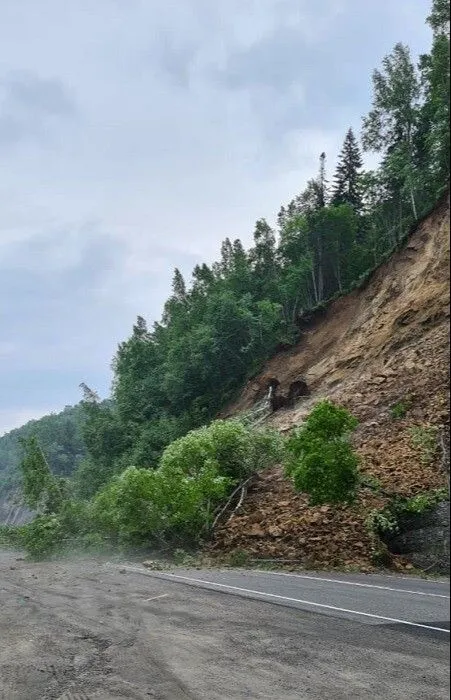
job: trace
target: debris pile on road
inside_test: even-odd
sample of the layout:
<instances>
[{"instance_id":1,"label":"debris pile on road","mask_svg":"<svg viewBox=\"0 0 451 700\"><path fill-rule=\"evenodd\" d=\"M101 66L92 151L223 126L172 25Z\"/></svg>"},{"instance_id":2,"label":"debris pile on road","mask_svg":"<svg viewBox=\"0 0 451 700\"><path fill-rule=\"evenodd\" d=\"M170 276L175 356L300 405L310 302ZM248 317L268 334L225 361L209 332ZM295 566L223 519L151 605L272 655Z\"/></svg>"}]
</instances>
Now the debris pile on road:
<instances>
[{"instance_id":1,"label":"debris pile on road","mask_svg":"<svg viewBox=\"0 0 451 700\"><path fill-rule=\"evenodd\" d=\"M362 567L371 563L368 556L373 547L373 540L364 523L365 515L369 509L383 506L383 500L371 494L364 494L358 504L351 507L322 506L310 507L306 496L295 492L291 482L284 478L281 469L271 469L261 474L259 479L251 486L241 513L235 515L226 523L216 530L210 551L213 555L235 550L242 550L255 559L286 559L310 566L356 565Z\"/></svg>"}]
</instances>

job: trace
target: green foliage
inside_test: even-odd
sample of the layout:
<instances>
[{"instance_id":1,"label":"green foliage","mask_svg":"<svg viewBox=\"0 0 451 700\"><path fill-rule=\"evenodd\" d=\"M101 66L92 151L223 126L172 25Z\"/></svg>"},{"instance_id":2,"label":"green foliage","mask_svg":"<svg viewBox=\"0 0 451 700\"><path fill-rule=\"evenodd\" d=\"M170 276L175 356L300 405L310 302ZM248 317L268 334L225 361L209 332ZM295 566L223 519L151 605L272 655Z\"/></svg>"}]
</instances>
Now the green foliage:
<instances>
[{"instance_id":1,"label":"green foliage","mask_svg":"<svg viewBox=\"0 0 451 700\"><path fill-rule=\"evenodd\" d=\"M219 475L214 465L207 463L198 469L195 476L188 476L178 469L161 469L153 471L130 467L122 474L116 477L95 497L92 508L92 517L97 527L106 534L115 537L119 543L153 543L161 546L178 542L186 544L196 542L211 522L214 508L227 494L230 484L228 479Z\"/></svg>"},{"instance_id":2,"label":"green foliage","mask_svg":"<svg viewBox=\"0 0 451 700\"><path fill-rule=\"evenodd\" d=\"M410 429L410 433L412 444L419 452L421 460L423 464L428 464L432 463L437 453L438 447L438 428L435 426L412 426Z\"/></svg>"},{"instance_id":3,"label":"green foliage","mask_svg":"<svg viewBox=\"0 0 451 700\"><path fill-rule=\"evenodd\" d=\"M23 526L16 526L6 525L0 524L0 547L5 548L19 548L23 547L22 534L23 530Z\"/></svg>"},{"instance_id":4,"label":"green foliage","mask_svg":"<svg viewBox=\"0 0 451 700\"><path fill-rule=\"evenodd\" d=\"M196 476L199 469L208 464L214 465L220 474L231 479L240 480L244 478L252 472L260 470L281 460L283 452L281 436L275 431L269 430L254 430L235 420L219 420L213 422L210 426L198 429L177 440L167 447L161 458L161 468L166 470L177 469L190 476Z\"/></svg>"},{"instance_id":5,"label":"green foliage","mask_svg":"<svg viewBox=\"0 0 451 700\"><path fill-rule=\"evenodd\" d=\"M73 551L79 548L83 550L90 550L105 544L101 535L95 531L95 526L91 517L91 509L89 504L71 499L66 494L64 499L59 499L57 510L38 513L32 521L18 528L12 528L10 534L15 542L29 554L34 559L44 558L67 551Z\"/></svg>"},{"instance_id":6,"label":"green foliage","mask_svg":"<svg viewBox=\"0 0 451 700\"><path fill-rule=\"evenodd\" d=\"M375 509L369 514L366 520L366 525L369 531L379 536L389 535L393 535L397 533L399 529L397 516L392 511L390 508L385 508L381 510Z\"/></svg>"},{"instance_id":7,"label":"green foliage","mask_svg":"<svg viewBox=\"0 0 451 700\"><path fill-rule=\"evenodd\" d=\"M394 404L390 407L390 416L395 420L401 419L405 417L412 406L411 398L407 397Z\"/></svg>"},{"instance_id":8,"label":"green foliage","mask_svg":"<svg viewBox=\"0 0 451 700\"><path fill-rule=\"evenodd\" d=\"M350 128L347 133L339 157L339 161L336 170L333 197L332 202L336 205L346 204L353 208L356 212L361 212L363 205L362 198L361 169L363 164L360 149L352 128Z\"/></svg>"},{"instance_id":9,"label":"green foliage","mask_svg":"<svg viewBox=\"0 0 451 700\"><path fill-rule=\"evenodd\" d=\"M43 514L35 517L33 521L22 528L21 540L24 547L30 556L37 559L47 557L54 553L61 545L64 535L64 531L61 523L57 515L53 514Z\"/></svg>"},{"instance_id":10,"label":"green foliage","mask_svg":"<svg viewBox=\"0 0 451 700\"><path fill-rule=\"evenodd\" d=\"M399 512L402 514L414 514L419 515L430 510L442 501L446 501L449 497L447 489L442 488L431 491L418 494L408 499L399 506Z\"/></svg>"},{"instance_id":11,"label":"green foliage","mask_svg":"<svg viewBox=\"0 0 451 700\"><path fill-rule=\"evenodd\" d=\"M413 217L417 219L418 213L415 199L416 181L416 173L414 163L414 135L419 107L420 91L419 77L411 58L409 48L398 42L390 55L383 59L382 70L375 70L373 74L373 84L374 90L373 107L363 124L363 144L366 149L382 153L383 157L383 167L386 183L393 196L401 197L405 202L407 207L411 207Z\"/></svg>"},{"instance_id":12,"label":"green foliage","mask_svg":"<svg viewBox=\"0 0 451 700\"><path fill-rule=\"evenodd\" d=\"M19 466L23 452L21 442L33 436L37 439L43 450L50 468L53 474L69 478L86 454L82 433L83 414L81 405L72 407L66 407L61 413L45 416L38 420L31 421L20 428L11 431L0 438L0 495L9 493L19 488L20 484L20 471Z\"/></svg>"},{"instance_id":13,"label":"green foliage","mask_svg":"<svg viewBox=\"0 0 451 700\"><path fill-rule=\"evenodd\" d=\"M45 456L36 438L31 437L23 441L24 455L20 466L22 473L22 486L24 502L37 513L32 521L17 530L20 543L33 558L45 557L63 549L66 543L72 539L73 543L90 530L90 521L87 506L83 502L74 500L72 496L72 484L66 479L52 474Z\"/></svg>"},{"instance_id":14,"label":"green foliage","mask_svg":"<svg viewBox=\"0 0 451 700\"><path fill-rule=\"evenodd\" d=\"M36 438L31 436L28 440L23 439L22 444L24 451L24 455L20 465L23 479L22 486L24 502L29 507L35 510L39 509L45 505L44 501L47 500L48 493L53 484L53 478L48 464Z\"/></svg>"},{"instance_id":15,"label":"green foliage","mask_svg":"<svg viewBox=\"0 0 451 700\"><path fill-rule=\"evenodd\" d=\"M418 131L416 135L418 167L427 172L428 177L422 179L430 197L441 193L449 182L450 146L449 112L450 108L450 41L449 0L433 0L431 15L426 19L433 32L433 40L431 52L420 57L420 66L421 81L424 99L419 116Z\"/></svg>"},{"instance_id":16,"label":"green foliage","mask_svg":"<svg viewBox=\"0 0 451 700\"><path fill-rule=\"evenodd\" d=\"M297 490L309 493L311 505L327 503L340 503L352 500L359 483L358 465L359 461L350 444L348 435L357 425L357 421L347 410L328 401L321 401L314 408L301 428L291 435L287 443L285 466L286 474L291 477Z\"/></svg>"},{"instance_id":17,"label":"green foliage","mask_svg":"<svg viewBox=\"0 0 451 700\"><path fill-rule=\"evenodd\" d=\"M215 507L225 499L233 484L251 472L271 464L280 459L282 452L281 438L273 431L253 431L236 421L217 421L207 427L192 431L167 447L162 456L159 469L153 470L131 467L112 479L107 486L98 493L93 501L91 515L99 530L115 538L118 542L133 544L145 542L168 546L175 543L194 544L206 532L213 519Z\"/></svg>"},{"instance_id":18,"label":"green foliage","mask_svg":"<svg viewBox=\"0 0 451 700\"><path fill-rule=\"evenodd\" d=\"M410 498L406 498L399 496L395 497L382 509L378 510L376 509L371 512L366 521L367 528L376 535L384 538L396 535L400 530L400 524L403 518L417 515L421 515L429 511L442 502L448 500L449 496L447 489L442 488L434 490L420 493Z\"/></svg>"}]
</instances>

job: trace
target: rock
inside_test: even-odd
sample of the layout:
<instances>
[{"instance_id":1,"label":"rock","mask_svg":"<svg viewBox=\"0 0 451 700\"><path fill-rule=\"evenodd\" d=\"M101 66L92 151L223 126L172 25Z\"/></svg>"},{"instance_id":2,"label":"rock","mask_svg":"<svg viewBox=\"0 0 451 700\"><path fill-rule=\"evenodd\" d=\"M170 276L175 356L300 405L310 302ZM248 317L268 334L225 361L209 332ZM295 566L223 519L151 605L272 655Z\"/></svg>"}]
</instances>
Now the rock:
<instances>
[{"instance_id":1,"label":"rock","mask_svg":"<svg viewBox=\"0 0 451 700\"><path fill-rule=\"evenodd\" d=\"M384 383L385 381L386 383L386 377L384 376L378 376L373 378L372 382L379 385Z\"/></svg>"},{"instance_id":2,"label":"rock","mask_svg":"<svg viewBox=\"0 0 451 700\"><path fill-rule=\"evenodd\" d=\"M283 531L278 527L276 527L272 526L268 528L268 533L273 537L280 537L283 533Z\"/></svg>"},{"instance_id":3,"label":"rock","mask_svg":"<svg viewBox=\"0 0 451 700\"><path fill-rule=\"evenodd\" d=\"M250 529L249 528L248 534L253 537L263 537L265 534L265 532L261 526L257 523L254 523Z\"/></svg>"}]
</instances>

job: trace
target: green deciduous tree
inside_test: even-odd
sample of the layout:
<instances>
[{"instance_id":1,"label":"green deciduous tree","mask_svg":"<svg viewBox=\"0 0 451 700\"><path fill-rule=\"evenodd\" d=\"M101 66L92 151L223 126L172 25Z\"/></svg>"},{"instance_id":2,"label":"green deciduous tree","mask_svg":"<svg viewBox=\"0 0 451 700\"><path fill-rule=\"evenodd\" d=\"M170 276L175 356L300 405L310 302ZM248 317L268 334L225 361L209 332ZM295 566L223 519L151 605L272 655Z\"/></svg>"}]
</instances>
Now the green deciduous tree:
<instances>
[{"instance_id":1,"label":"green deciduous tree","mask_svg":"<svg viewBox=\"0 0 451 700\"><path fill-rule=\"evenodd\" d=\"M420 126L417 139L419 166L424 172L423 182L429 190L431 198L437 197L445 188L449 182L450 163L450 29L449 0L434 0L431 13L427 20L433 32L433 40L431 53L420 56L421 83L424 95L424 102L420 114Z\"/></svg>"},{"instance_id":2,"label":"green deciduous tree","mask_svg":"<svg viewBox=\"0 0 451 700\"><path fill-rule=\"evenodd\" d=\"M358 464L359 460L349 443L348 435L357 425L356 419L344 408L325 400L318 403L308 416L302 427L292 434L287 442L285 468L287 475L291 477L297 490L308 493L312 505L347 502L353 499L359 482Z\"/></svg>"},{"instance_id":3,"label":"green deciduous tree","mask_svg":"<svg viewBox=\"0 0 451 700\"><path fill-rule=\"evenodd\" d=\"M375 70L373 74L373 108L364 120L362 139L365 149L381 153L383 158L383 167L387 180L395 197L403 196L408 198L414 218L417 218L416 192L417 180L414 164L414 138L419 115L420 86L419 77L410 56L408 46L398 43L390 54L383 59L382 70Z\"/></svg>"}]
</instances>

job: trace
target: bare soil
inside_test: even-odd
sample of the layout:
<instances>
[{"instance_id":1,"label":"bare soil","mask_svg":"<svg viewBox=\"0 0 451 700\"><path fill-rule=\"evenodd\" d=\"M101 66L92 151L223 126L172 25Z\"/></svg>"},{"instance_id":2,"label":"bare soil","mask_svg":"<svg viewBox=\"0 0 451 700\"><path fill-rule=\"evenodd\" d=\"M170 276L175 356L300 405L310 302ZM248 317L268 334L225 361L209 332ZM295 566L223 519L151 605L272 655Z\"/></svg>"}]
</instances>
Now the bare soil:
<instances>
[{"instance_id":1,"label":"bare soil","mask_svg":"<svg viewBox=\"0 0 451 700\"><path fill-rule=\"evenodd\" d=\"M420 223L405 245L374 273L365 286L336 301L309 326L296 347L273 356L260 375L249 382L238 400L223 413L228 417L250 410L260 400L270 379L278 379L281 393L287 395L291 383L305 378L312 393L294 406L274 412L265 422L286 433L300 425L314 404L323 397L347 407L361 421L353 443L361 458L361 470L377 480L386 492L408 497L445 486L447 481L440 449L429 461L412 439L412 429L441 428L449 423L449 197ZM305 565L371 568L375 565L374 548L379 546L369 534L365 522L371 510L382 507L388 499L363 490L354 506L310 508L306 497L295 492L290 482L283 478L282 469L272 469L261 475L249 490L242 509L216 530L212 551L220 555L239 549L259 558L283 558L300 561ZM394 405L405 406L405 414L397 419L391 411ZM403 561L394 559L393 565L402 567Z\"/></svg>"}]
</instances>

